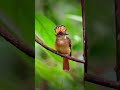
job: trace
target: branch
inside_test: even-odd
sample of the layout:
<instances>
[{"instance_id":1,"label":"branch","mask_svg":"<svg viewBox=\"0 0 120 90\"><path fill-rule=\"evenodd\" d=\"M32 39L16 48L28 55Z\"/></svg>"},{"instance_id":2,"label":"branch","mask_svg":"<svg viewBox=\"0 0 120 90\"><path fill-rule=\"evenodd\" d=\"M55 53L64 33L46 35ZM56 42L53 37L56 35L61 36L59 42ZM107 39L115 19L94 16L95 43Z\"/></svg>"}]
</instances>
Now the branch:
<instances>
[{"instance_id":1,"label":"branch","mask_svg":"<svg viewBox=\"0 0 120 90\"><path fill-rule=\"evenodd\" d=\"M58 52L55 50L54 50L47 46L43 43L37 38L35 38L35 41L42 46L48 50L62 57L64 57L77 62L81 63L85 63L85 61L84 60L80 60L72 57L71 56L67 56Z\"/></svg>"},{"instance_id":2,"label":"branch","mask_svg":"<svg viewBox=\"0 0 120 90\"><path fill-rule=\"evenodd\" d=\"M33 50L21 41L17 38L12 35L12 34L5 30L3 29L5 28L0 27L0 35L5 39L12 44L17 48L29 56L34 58L35 57L35 53L34 50Z\"/></svg>"},{"instance_id":3,"label":"branch","mask_svg":"<svg viewBox=\"0 0 120 90\"><path fill-rule=\"evenodd\" d=\"M116 81L110 80L108 80L104 78L93 75L85 73L85 80L92 83L104 86L116 89L119 88L120 88L120 83Z\"/></svg>"},{"instance_id":4,"label":"branch","mask_svg":"<svg viewBox=\"0 0 120 90\"><path fill-rule=\"evenodd\" d=\"M86 81L91 82L97 84L108 87L115 88L115 89L119 87L120 87L119 85L120 85L118 82L112 80L108 80L97 76L85 73L85 78L84 76L85 80ZM74 58L70 57L71 56L66 56L54 50L47 46L37 38L35 38L35 41L42 46L48 50L58 55L69 59L77 62L84 63L84 61Z\"/></svg>"},{"instance_id":5,"label":"branch","mask_svg":"<svg viewBox=\"0 0 120 90\"><path fill-rule=\"evenodd\" d=\"M88 47L87 43L87 39L85 25L85 0L81 0L82 12L82 22L83 30L83 34L84 42L83 40L84 44L84 57L85 61L84 68L85 73L87 73L88 60L87 59L87 51Z\"/></svg>"},{"instance_id":6,"label":"branch","mask_svg":"<svg viewBox=\"0 0 120 90\"><path fill-rule=\"evenodd\" d=\"M117 46L116 55L117 53L116 58L117 56L116 61L116 71L117 81L120 82L120 0L115 0L115 12L116 26L116 48ZM120 86L119 88L116 89L119 90L120 90Z\"/></svg>"}]
</instances>

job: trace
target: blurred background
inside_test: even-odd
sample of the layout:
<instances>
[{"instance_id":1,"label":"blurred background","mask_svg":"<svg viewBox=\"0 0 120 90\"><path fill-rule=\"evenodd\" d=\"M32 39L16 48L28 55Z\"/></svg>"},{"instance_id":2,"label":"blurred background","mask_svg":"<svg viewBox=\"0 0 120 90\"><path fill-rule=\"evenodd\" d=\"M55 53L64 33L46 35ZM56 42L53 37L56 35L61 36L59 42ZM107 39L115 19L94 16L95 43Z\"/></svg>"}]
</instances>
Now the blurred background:
<instances>
[{"instance_id":1,"label":"blurred background","mask_svg":"<svg viewBox=\"0 0 120 90\"><path fill-rule=\"evenodd\" d=\"M112 80L116 80L116 76L114 68L115 68L116 62L116 41L115 22L115 11L114 0L92 0L92 3L90 0L86 0L85 3L86 21L86 28L88 40L88 73L89 73ZM85 87L88 90L115 90L110 88L109 88L98 85L97 85L90 83L86 82Z\"/></svg>"},{"instance_id":2,"label":"blurred background","mask_svg":"<svg viewBox=\"0 0 120 90\"><path fill-rule=\"evenodd\" d=\"M82 14L80 2L79 0L35 0L35 33L38 38L47 45L52 48L55 49L55 47L54 45L56 37L55 36L55 32L54 30L55 26L60 25L62 24L66 26L69 37L71 39L72 43L72 56L83 60L83 40L82 21ZM84 75L84 65L82 64L71 61L70 60L70 65L71 71L68 73L64 72L62 68L63 68L62 61L63 61L61 56L56 55L45 49L36 43L35 44L35 74L36 90L84 90L84 79L83 81Z\"/></svg>"},{"instance_id":3,"label":"blurred background","mask_svg":"<svg viewBox=\"0 0 120 90\"><path fill-rule=\"evenodd\" d=\"M34 90L34 65L34 58L32 58L25 54L10 43L0 36L0 90ZM11 1L5 0L0 0L0 27L4 27L6 31L10 32L13 36L18 38L21 40L34 50L34 6L35 8L34 0L19 0L21 1L15 0L9 0ZM29 5L28 3L29 1Z\"/></svg>"}]
</instances>

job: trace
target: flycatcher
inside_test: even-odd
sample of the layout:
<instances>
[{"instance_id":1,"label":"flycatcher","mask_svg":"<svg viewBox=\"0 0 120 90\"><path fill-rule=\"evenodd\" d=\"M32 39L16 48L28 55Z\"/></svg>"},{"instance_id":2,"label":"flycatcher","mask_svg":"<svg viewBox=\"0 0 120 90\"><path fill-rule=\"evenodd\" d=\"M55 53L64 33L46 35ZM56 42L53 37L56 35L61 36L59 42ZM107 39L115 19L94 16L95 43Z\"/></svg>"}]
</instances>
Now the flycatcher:
<instances>
[{"instance_id":1,"label":"flycatcher","mask_svg":"<svg viewBox=\"0 0 120 90\"><path fill-rule=\"evenodd\" d=\"M61 26L57 26L55 27L56 37L55 47L57 51L65 55L71 56L71 40L66 36L69 34L66 34L66 30L67 30L65 26L63 25L59 25ZM70 70L69 65L69 60L67 58L63 58L63 70L68 71Z\"/></svg>"}]
</instances>

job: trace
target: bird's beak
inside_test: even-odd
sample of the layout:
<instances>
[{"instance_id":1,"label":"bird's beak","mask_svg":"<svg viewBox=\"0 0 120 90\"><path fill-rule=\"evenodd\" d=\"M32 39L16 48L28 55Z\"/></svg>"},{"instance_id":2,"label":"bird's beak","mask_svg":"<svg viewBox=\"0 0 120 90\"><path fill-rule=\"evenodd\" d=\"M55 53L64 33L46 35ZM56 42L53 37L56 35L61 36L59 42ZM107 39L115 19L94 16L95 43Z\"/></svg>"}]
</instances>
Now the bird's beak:
<instances>
[{"instance_id":1,"label":"bird's beak","mask_svg":"<svg viewBox=\"0 0 120 90\"><path fill-rule=\"evenodd\" d=\"M70 35L66 33L65 35Z\"/></svg>"}]
</instances>

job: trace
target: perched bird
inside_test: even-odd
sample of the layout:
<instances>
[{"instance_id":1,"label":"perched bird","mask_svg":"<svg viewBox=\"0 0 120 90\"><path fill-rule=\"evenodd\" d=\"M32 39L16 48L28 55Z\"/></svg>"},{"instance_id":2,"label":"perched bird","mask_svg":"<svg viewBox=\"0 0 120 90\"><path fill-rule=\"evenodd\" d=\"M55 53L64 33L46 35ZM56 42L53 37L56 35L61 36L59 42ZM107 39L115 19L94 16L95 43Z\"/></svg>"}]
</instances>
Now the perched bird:
<instances>
[{"instance_id":1,"label":"perched bird","mask_svg":"<svg viewBox=\"0 0 120 90\"><path fill-rule=\"evenodd\" d=\"M58 25L60 26L56 26L54 30L55 30L56 34L56 38L55 45L56 50L61 53L68 56L71 56L71 41L67 36L68 34L66 32L67 29L66 28L64 25ZM67 58L63 58L63 70L68 71L70 70L69 64L69 60Z\"/></svg>"}]
</instances>

